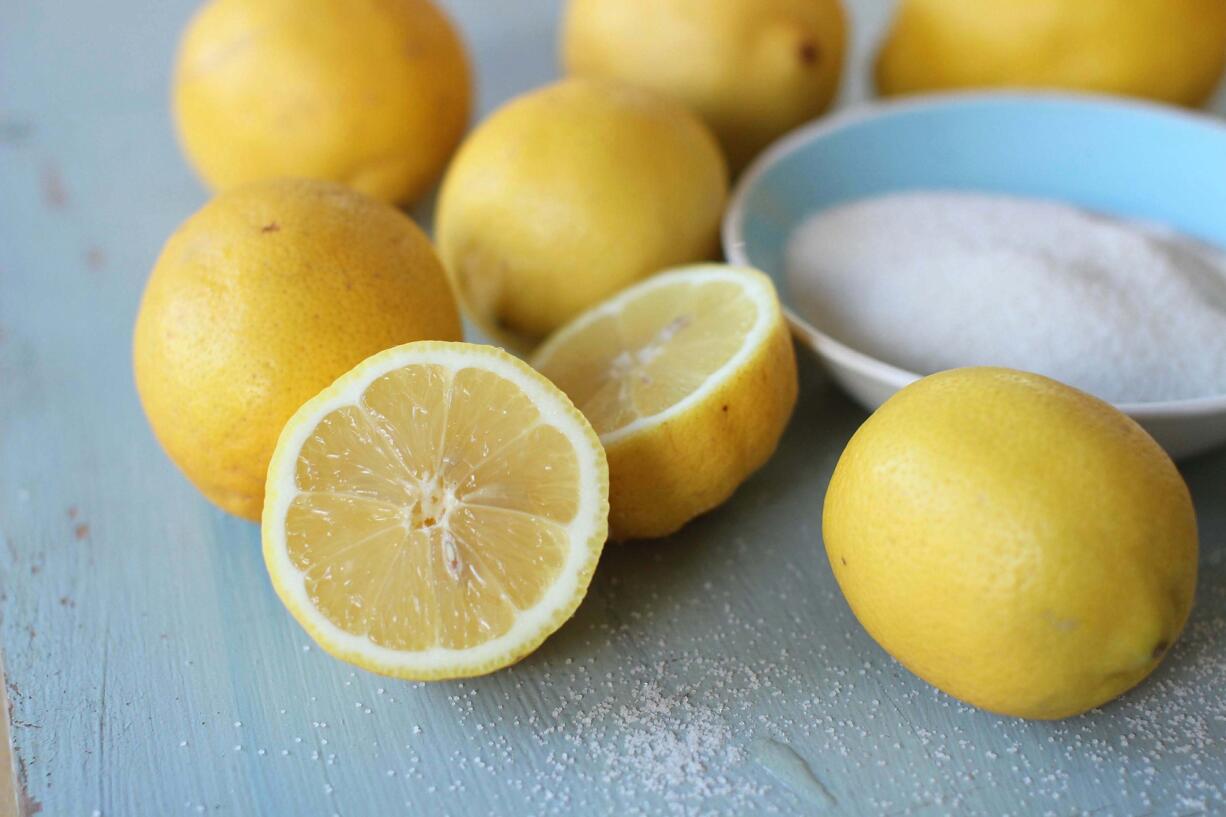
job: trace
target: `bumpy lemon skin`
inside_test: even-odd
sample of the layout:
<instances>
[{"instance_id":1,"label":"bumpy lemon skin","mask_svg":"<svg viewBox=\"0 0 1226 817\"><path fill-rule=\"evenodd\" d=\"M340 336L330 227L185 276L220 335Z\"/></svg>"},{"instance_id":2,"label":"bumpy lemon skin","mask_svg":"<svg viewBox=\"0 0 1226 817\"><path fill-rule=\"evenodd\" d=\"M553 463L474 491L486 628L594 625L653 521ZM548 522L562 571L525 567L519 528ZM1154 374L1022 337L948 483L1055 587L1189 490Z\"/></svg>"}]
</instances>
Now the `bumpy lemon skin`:
<instances>
[{"instance_id":1,"label":"bumpy lemon skin","mask_svg":"<svg viewBox=\"0 0 1226 817\"><path fill-rule=\"evenodd\" d=\"M186 29L179 49L173 84L174 116L182 148L203 180L217 191L255 180L289 176L333 180L387 202L408 203L420 198L437 179L468 124L472 94L471 71L463 43L447 17L428 0L259 0L212 0L202 7Z\"/></svg>"},{"instance_id":2,"label":"bumpy lemon skin","mask_svg":"<svg viewBox=\"0 0 1226 817\"><path fill-rule=\"evenodd\" d=\"M185 222L168 240L147 283L135 326L133 348L135 382L146 415L165 452L208 499L225 510L251 520L260 519L267 466L282 426L302 403L355 364L377 351L415 339L461 339L459 314L443 270L425 234L400 211L334 183L307 180L259 182L221 194Z\"/></svg>"},{"instance_id":3,"label":"bumpy lemon skin","mask_svg":"<svg viewBox=\"0 0 1226 817\"><path fill-rule=\"evenodd\" d=\"M912 672L956 698L993 712L1025 718L1056 719L1076 715L1115 698L1147 677L1180 634L1192 606L1197 570L1197 529L1189 491L1169 457L1138 425L1108 404L1045 377L998 368L969 368L929 376L896 393L856 432L836 466L825 500L822 532L832 570L855 615L878 643Z\"/></svg>"},{"instance_id":4,"label":"bumpy lemon skin","mask_svg":"<svg viewBox=\"0 0 1226 817\"><path fill-rule=\"evenodd\" d=\"M1014 0L979 4L962 0L903 0L876 62L877 90L885 95L980 87L1060 88L1140 97L1193 107L1205 103L1219 83L1226 64L1226 3L1216 0Z\"/></svg>"},{"instance_id":5,"label":"bumpy lemon skin","mask_svg":"<svg viewBox=\"0 0 1226 817\"><path fill-rule=\"evenodd\" d=\"M728 188L727 170L715 139L701 121L677 102L624 84L572 78L523 95L496 111L465 140L443 179L436 219L436 238L441 255L468 315L488 333L522 352L577 314L636 281L666 267L707 259L717 254L719 224Z\"/></svg>"},{"instance_id":6,"label":"bumpy lemon skin","mask_svg":"<svg viewBox=\"0 0 1226 817\"><path fill-rule=\"evenodd\" d=\"M605 445L610 474L610 537L617 540L658 538L672 534L694 518L724 503L747 478L770 460L788 424L797 399L798 381L794 347L786 324L780 316L767 339L746 364L701 403L650 428Z\"/></svg>"},{"instance_id":7,"label":"bumpy lemon skin","mask_svg":"<svg viewBox=\"0 0 1226 817\"><path fill-rule=\"evenodd\" d=\"M737 0L715 3L704 0L570 0L561 36L563 68L571 75L616 78L676 97L700 114L717 135L734 171L743 168L762 148L786 132L826 111L837 95L846 52L847 24L841 0Z\"/></svg>"}]
</instances>

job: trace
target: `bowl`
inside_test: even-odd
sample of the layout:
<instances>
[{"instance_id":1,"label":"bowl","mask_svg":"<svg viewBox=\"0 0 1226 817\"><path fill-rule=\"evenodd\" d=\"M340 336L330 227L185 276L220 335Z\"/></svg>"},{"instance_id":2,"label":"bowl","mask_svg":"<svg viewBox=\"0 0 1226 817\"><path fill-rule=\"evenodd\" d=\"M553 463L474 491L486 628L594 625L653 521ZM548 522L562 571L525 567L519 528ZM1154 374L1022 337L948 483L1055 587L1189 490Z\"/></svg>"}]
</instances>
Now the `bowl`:
<instances>
[{"instance_id":1,"label":"bowl","mask_svg":"<svg viewBox=\"0 0 1226 817\"><path fill-rule=\"evenodd\" d=\"M803 127L774 144L751 165L737 185L723 223L723 245L728 261L760 268L775 280L796 339L816 352L837 383L870 411L918 376L849 347L790 310L784 264L785 246L793 230L813 212L845 202L888 192L919 189L969 190L1056 199L1099 212L1166 225L1210 244L1226 248L1226 125L1221 120L1155 104L1089 95L1036 92L950 93L863 105ZM1164 402L1114 404L1144 427L1174 458L1187 457L1226 442L1226 395Z\"/></svg>"}]
</instances>

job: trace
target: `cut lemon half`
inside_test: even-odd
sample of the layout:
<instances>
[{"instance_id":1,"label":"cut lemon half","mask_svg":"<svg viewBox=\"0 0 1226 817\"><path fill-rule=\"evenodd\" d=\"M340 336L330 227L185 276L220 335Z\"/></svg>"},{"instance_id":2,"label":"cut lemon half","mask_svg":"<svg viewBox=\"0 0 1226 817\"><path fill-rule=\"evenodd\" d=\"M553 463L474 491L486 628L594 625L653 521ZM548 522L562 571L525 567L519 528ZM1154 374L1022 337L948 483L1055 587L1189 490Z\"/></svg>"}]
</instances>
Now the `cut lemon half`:
<instances>
[{"instance_id":1,"label":"cut lemon half","mask_svg":"<svg viewBox=\"0 0 1226 817\"><path fill-rule=\"evenodd\" d=\"M725 501L745 479L771 456L790 418L798 390L794 351L773 284L765 274L748 268L711 264L674 269L649 278L574 319L551 336L536 353L534 365L566 392L595 428L606 450L610 471L610 528L615 539L667 536L694 517Z\"/></svg>"},{"instance_id":2,"label":"cut lemon half","mask_svg":"<svg viewBox=\"0 0 1226 817\"><path fill-rule=\"evenodd\" d=\"M461 343L419 342L396 347L370 357L302 407L284 427L269 468L263 517L263 553L276 592L299 623L329 653L366 669L393 676L423 680L472 676L504 667L528 654L570 617L583 599L607 535L607 462L593 429L562 392L525 364L496 348Z\"/></svg>"}]
</instances>

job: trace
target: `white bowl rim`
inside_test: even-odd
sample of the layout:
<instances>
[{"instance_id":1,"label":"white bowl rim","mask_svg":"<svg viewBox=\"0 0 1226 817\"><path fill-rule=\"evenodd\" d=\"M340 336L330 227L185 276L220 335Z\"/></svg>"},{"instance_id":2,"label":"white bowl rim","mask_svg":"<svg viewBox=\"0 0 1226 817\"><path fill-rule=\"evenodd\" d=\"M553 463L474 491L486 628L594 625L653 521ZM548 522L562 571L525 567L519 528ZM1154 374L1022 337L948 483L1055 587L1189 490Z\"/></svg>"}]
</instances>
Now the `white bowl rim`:
<instances>
[{"instance_id":1,"label":"white bowl rim","mask_svg":"<svg viewBox=\"0 0 1226 817\"><path fill-rule=\"evenodd\" d=\"M1226 138L1226 123L1204 112L1185 109L1148 100L1085 92L1032 89L1006 89L1002 90L956 90L866 101L817 119L786 134L761 153L742 174L731 195L721 225L722 247L730 263L753 267L753 262L746 253L743 232L745 201L748 193L771 167L821 137L861 122L913 109L930 109L986 102L1057 102L1087 104L1131 110L1182 120L1220 131ZM783 310L794 334L802 336L822 355L841 365L871 377L897 390L921 378L920 374L900 368L851 347L825 333L785 305ZM1200 416L1226 410L1226 394L1176 400L1112 403L1116 408L1137 419L1166 419L1176 416Z\"/></svg>"}]
</instances>

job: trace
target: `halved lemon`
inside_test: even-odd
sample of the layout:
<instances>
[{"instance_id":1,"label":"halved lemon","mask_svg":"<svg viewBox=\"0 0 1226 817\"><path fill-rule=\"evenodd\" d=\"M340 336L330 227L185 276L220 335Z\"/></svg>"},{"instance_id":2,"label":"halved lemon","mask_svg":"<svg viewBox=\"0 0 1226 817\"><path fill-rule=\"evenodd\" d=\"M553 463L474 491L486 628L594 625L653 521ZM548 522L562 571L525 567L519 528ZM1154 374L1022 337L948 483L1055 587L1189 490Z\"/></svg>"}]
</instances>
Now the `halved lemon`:
<instances>
[{"instance_id":1,"label":"halved lemon","mask_svg":"<svg viewBox=\"0 0 1226 817\"><path fill-rule=\"evenodd\" d=\"M774 287L767 275L749 268L707 264L666 271L636 285L574 319L548 339L537 352L533 364L568 394L593 425L606 449L610 471L611 532L616 539L664 536L722 502L773 453L790 417L798 390L794 350Z\"/></svg>"},{"instance_id":2,"label":"halved lemon","mask_svg":"<svg viewBox=\"0 0 1226 817\"><path fill-rule=\"evenodd\" d=\"M370 357L302 407L284 427L269 468L263 517L263 553L276 592L299 623L330 654L375 672L412 679L462 678L503 668L528 654L570 617L583 599L607 535L607 463L594 430L561 391L525 364L496 348L461 343L419 342L396 347Z\"/></svg>"}]
</instances>

